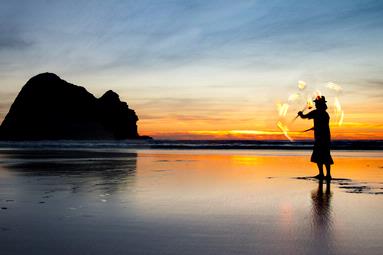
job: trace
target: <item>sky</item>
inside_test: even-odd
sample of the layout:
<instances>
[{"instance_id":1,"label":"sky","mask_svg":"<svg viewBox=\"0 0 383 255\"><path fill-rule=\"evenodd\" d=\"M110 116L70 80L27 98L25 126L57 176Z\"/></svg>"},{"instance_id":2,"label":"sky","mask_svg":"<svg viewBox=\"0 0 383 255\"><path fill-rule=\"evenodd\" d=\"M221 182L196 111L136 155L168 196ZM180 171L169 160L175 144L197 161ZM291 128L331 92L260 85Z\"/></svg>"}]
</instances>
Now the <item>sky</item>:
<instances>
[{"instance_id":1,"label":"sky","mask_svg":"<svg viewBox=\"0 0 383 255\"><path fill-rule=\"evenodd\" d=\"M286 101L290 95L298 92L306 96L319 89L328 99L333 139L383 139L383 1L360 0L315 1L307 0L297 1L275 0L245 1L218 0L202 1L193 0L87 1L31 1L5 0L0 2L0 121L4 118L17 94L28 79L42 72L53 72L68 82L86 87L88 91L98 97L111 88L135 110L140 119L138 123L140 134L162 139L285 139L277 124L281 119L278 113L277 104L287 102L290 107L287 115L282 121L289 128L291 136L296 139L312 137L312 133L299 132L312 126L312 121L300 120L292 121L297 112L305 106L300 100L293 102ZM336 96L339 100L345 115L341 126L338 122L333 105ZM325 88L329 81L338 84L343 88L340 94ZM304 92L298 91L297 84L300 79L307 84Z\"/></svg>"}]
</instances>

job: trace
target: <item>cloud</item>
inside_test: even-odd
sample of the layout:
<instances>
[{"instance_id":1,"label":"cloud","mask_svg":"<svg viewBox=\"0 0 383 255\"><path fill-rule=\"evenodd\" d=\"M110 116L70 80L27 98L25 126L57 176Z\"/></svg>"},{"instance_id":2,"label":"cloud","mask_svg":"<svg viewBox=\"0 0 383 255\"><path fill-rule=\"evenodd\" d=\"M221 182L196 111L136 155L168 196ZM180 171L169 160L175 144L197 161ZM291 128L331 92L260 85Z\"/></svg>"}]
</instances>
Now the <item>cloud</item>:
<instances>
[{"instance_id":1,"label":"cloud","mask_svg":"<svg viewBox=\"0 0 383 255\"><path fill-rule=\"evenodd\" d=\"M227 121L227 119L225 118L214 117L201 115L194 115L186 114L182 115L180 114L176 114L174 115L170 115L169 117L179 121L191 121L210 122L214 122Z\"/></svg>"},{"instance_id":2,"label":"cloud","mask_svg":"<svg viewBox=\"0 0 383 255\"><path fill-rule=\"evenodd\" d=\"M154 69L159 70L198 65L211 66L226 66L230 68L242 68L246 66L266 69L279 68L290 68L292 59L300 59L310 57L310 61L319 63L327 55L319 55L324 52L340 54L356 54L351 48L358 45L365 35L376 40L380 38L379 33L371 32L382 23L382 3L371 1L361 3L348 1L325 2L319 6L316 2L308 1L289 3L282 1L239 2L225 1L211 1L203 3L199 1L170 3L159 3L155 1L141 1L132 7L131 3L120 6L120 10L114 10L114 18L107 15L101 16L108 29L97 30L94 26L89 26L98 35L93 38L89 52L97 51L101 57L94 61L90 60L88 64L100 71L121 69L130 70ZM125 15L120 12L130 9L134 9Z\"/></svg>"},{"instance_id":3,"label":"cloud","mask_svg":"<svg viewBox=\"0 0 383 255\"><path fill-rule=\"evenodd\" d=\"M31 46L33 44L32 43L27 41L20 37L14 35L8 34L3 34L0 30L0 50L16 50L25 49Z\"/></svg>"},{"instance_id":4,"label":"cloud","mask_svg":"<svg viewBox=\"0 0 383 255\"><path fill-rule=\"evenodd\" d=\"M50 51L42 52L47 61L56 61L60 58L67 70L86 72L112 72L116 70L126 71L155 69L159 70L176 68L180 66L213 65L233 67L253 66L270 68L288 66L292 58L301 57L311 53L344 49L354 44L359 39L355 35L356 30L363 34L373 25L381 24L382 4L378 1L363 1L363 3L347 1L326 1L319 5L314 1L297 1L292 3L284 1L248 1L247 2L220 1L110 1L106 3L94 2L65 1L65 3L36 1L32 4L16 2L8 13L14 14L16 9L23 9L22 16L8 15L2 24L15 24L22 28L20 33L1 33L7 35L0 40L0 46L11 48L31 46L33 42Z\"/></svg>"},{"instance_id":5,"label":"cloud","mask_svg":"<svg viewBox=\"0 0 383 255\"><path fill-rule=\"evenodd\" d=\"M370 86L371 86L377 89L383 89L383 79L367 79L366 81L369 87Z\"/></svg>"},{"instance_id":6,"label":"cloud","mask_svg":"<svg viewBox=\"0 0 383 255\"><path fill-rule=\"evenodd\" d=\"M32 41L28 40L22 33L17 25L13 24L2 23L4 24L0 24L0 50L20 50L28 48L32 46L33 45Z\"/></svg>"}]
</instances>

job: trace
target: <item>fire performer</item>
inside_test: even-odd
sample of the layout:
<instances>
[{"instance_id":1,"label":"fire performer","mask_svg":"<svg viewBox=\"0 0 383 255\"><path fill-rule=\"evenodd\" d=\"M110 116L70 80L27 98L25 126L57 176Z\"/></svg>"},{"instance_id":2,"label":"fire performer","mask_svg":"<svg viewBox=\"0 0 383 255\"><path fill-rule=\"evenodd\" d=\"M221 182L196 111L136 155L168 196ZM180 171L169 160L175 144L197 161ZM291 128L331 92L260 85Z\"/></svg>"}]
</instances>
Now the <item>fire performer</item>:
<instances>
[{"instance_id":1,"label":"fire performer","mask_svg":"<svg viewBox=\"0 0 383 255\"><path fill-rule=\"evenodd\" d=\"M310 161L316 163L318 167L319 173L315 178L324 179L323 166L324 164L327 172L326 179L331 180L331 176L330 169L332 164L334 164L333 160L330 153L330 148L331 138L329 124L329 115L326 111L327 107L325 97L323 96L318 96L314 101L316 109L306 114L301 111L297 113L301 118L306 119L314 119L314 138L315 138L312 156Z\"/></svg>"}]
</instances>

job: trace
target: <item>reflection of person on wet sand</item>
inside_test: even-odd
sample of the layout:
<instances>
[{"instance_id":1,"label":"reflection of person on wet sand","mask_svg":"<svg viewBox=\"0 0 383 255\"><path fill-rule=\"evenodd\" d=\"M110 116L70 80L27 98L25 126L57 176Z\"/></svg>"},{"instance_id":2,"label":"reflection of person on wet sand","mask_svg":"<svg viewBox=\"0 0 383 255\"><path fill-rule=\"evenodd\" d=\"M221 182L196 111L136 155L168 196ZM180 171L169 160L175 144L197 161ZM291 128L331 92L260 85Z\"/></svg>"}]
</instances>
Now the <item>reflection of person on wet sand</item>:
<instances>
[{"instance_id":1,"label":"reflection of person on wet sand","mask_svg":"<svg viewBox=\"0 0 383 255\"><path fill-rule=\"evenodd\" d=\"M298 114L301 118L308 119L314 119L314 139L315 137L313 152L311 158L311 162L317 163L319 174L315 177L319 179L324 179L323 169L323 165L325 165L327 173L326 178L331 180L331 175L330 170L331 166L334 162L330 154L330 146L331 140L329 124L329 115L326 111L327 107L325 97L323 96L319 96L314 100L316 109L312 111L307 114L303 114L301 110Z\"/></svg>"},{"instance_id":2,"label":"reflection of person on wet sand","mask_svg":"<svg viewBox=\"0 0 383 255\"><path fill-rule=\"evenodd\" d=\"M323 190L323 182L321 179L319 182L318 189L313 191L312 191L311 195L313 208L313 214L314 225L327 228L331 223L330 221L330 217L331 209L330 210L331 202L331 198L332 196L330 188L330 182L326 182L326 189L324 193Z\"/></svg>"},{"instance_id":3,"label":"reflection of person on wet sand","mask_svg":"<svg viewBox=\"0 0 383 255\"><path fill-rule=\"evenodd\" d=\"M332 213L331 206L332 194L330 190L330 181L326 181L326 188L324 192L323 187L323 180L319 180L318 188L311 192L312 206L312 222L314 238L315 242L314 241L313 247L315 251L309 253L314 254L333 254L332 250L331 252L333 240L331 236L332 234Z\"/></svg>"}]
</instances>

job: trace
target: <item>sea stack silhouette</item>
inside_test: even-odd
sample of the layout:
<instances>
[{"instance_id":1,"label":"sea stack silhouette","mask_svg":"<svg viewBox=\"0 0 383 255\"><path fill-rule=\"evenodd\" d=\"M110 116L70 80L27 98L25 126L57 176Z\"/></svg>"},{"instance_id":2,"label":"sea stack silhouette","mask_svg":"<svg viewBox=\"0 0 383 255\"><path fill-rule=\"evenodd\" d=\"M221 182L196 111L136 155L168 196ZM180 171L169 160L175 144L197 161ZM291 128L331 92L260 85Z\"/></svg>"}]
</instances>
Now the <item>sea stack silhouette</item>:
<instances>
[{"instance_id":1,"label":"sea stack silhouette","mask_svg":"<svg viewBox=\"0 0 383 255\"><path fill-rule=\"evenodd\" d=\"M63 80L55 74L51 73L42 73L31 78L24 86L16 98L0 127L0 140L16 140L20 141L37 140L112 140L150 138L138 136L137 125L138 118L134 110L129 108L128 104L120 101L119 95L109 89L102 97L97 98L89 92L83 87L71 84Z\"/></svg>"}]
</instances>

